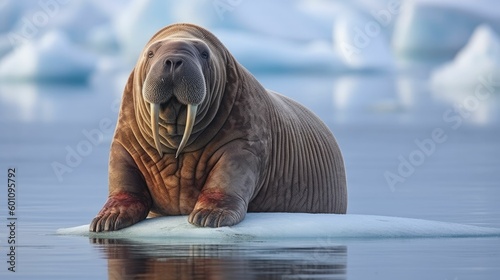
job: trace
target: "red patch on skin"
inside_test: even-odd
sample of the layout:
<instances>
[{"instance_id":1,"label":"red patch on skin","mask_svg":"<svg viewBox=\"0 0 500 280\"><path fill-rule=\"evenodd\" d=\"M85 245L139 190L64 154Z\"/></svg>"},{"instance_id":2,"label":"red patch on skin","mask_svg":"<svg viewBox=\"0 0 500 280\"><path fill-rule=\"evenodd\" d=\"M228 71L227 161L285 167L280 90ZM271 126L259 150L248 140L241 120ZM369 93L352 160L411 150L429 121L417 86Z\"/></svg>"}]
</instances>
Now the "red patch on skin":
<instances>
[{"instance_id":1,"label":"red patch on skin","mask_svg":"<svg viewBox=\"0 0 500 280\"><path fill-rule=\"evenodd\" d=\"M220 191L214 190L215 191L204 192L199 196L198 200L198 204L200 204L204 206L212 206L223 207L227 205L231 202L231 198L226 194Z\"/></svg>"},{"instance_id":2,"label":"red patch on skin","mask_svg":"<svg viewBox=\"0 0 500 280\"><path fill-rule=\"evenodd\" d=\"M131 225L146 218L147 214L149 211L149 205L147 199L133 193L119 192L109 196L104 206L92 222L90 226L90 231L96 232L117 230Z\"/></svg>"},{"instance_id":3,"label":"red patch on skin","mask_svg":"<svg viewBox=\"0 0 500 280\"><path fill-rule=\"evenodd\" d=\"M109 196L108 199L102 209L101 212L111 208L132 208L134 207L140 209L148 207L148 203L142 198L133 194L125 192L118 192L120 193L116 193Z\"/></svg>"}]
</instances>

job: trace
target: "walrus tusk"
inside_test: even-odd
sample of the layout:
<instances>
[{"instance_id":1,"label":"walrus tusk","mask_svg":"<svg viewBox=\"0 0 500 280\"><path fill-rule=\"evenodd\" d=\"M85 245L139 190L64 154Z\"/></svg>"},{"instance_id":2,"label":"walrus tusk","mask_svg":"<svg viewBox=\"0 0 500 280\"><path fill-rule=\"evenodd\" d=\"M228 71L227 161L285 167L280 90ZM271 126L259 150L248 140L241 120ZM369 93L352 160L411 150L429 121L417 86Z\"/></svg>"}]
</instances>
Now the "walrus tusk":
<instances>
[{"instance_id":1,"label":"walrus tusk","mask_svg":"<svg viewBox=\"0 0 500 280\"><path fill-rule=\"evenodd\" d=\"M151 116L151 124L153 137L156 149L158 150L160 157L160 159L163 155L162 149L161 148L161 144L159 138L159 111L160 105L158 104L152 103L150 104Z\"/></svg>"},{"instance_id":2,"label":"walrus tusk","mask_svg":"<svg viewBox=\"0 0 500 280\"><path fill-rule=\"evenodd\" d=\"M176 153L176 159L182 151L185 146L186 145L192 131L197 111L197 106L199 105L188 104L187 107L187 112L185 129L181 143L180 143Z\"/></svg>"}]
</instances>

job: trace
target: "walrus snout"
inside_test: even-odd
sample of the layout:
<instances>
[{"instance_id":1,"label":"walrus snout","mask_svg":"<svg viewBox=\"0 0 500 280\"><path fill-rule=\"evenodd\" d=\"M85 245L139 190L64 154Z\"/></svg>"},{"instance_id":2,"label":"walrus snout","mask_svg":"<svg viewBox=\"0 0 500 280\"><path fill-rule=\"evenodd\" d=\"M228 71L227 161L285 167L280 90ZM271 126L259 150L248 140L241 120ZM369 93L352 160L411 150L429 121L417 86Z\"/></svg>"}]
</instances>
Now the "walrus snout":
<instances>
[{"instance_id":1,"label":"walrus snout","mask_svg":"<svg viewBox=\"0 0 500 280\"><path fill-rule=\"evenodd\" d=\"M157 60L153 62L151 67L147 74L143 87L143 99L150 104L151 123L152 131L155 147L162 158L163 154L159 132L159 115L160 105L170 101L173 96L178 102L187 106L187 115L184 133L176 153L176 158L182 152L188 141L194 125L198 105L202 103L206 94L206 88L205 79L201 64L197 57L182 52L182 50L168 50L165 54L157 56Z\"/></svg>"},{"instance_id":2,"label":"walrus snout","mask_svg":"<svg viewBox=\"0 0 500 280\"><path fill-rule=\"evenodd\" d=\"M143 87L143 98L149 103L161 104L166 102L174 95L179 102L185 105L192 104L199 104L204 100L206 93L206 87L204 74L199 61L195 58L190 57L186 55L168 55L168 53L153 63L147 74Z\"/></svg>"}]
</instances>

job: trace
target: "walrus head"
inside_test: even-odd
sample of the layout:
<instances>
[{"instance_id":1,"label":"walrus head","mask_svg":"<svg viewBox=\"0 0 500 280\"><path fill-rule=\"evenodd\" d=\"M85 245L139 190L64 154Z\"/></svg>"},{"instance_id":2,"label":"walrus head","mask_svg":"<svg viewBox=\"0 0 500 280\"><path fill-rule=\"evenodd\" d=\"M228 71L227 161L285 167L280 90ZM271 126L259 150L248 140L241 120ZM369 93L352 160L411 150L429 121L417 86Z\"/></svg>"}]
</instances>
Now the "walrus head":
<instances>
[{"instance_id":1,"label":"walrus head","mask_svg":"<svg viewBox=\"0 0 500 280\"><path fill-rule=\"evenodd\" d=\"M212 35L200 27L189 25L173 25L158 32L150 41L145 48L136 68L142 70L138 73L140 97L136 97L136 106L144 121L147 115L149 126L140 123L142 133L149 136L161 158L166 150L176 150L176 158L190 142L193 133L193 128L197 127L197 132L202 131L214 117L220 102L225 82L224 67L225 61L221 61L221 43Z\"/></svg>"},{"instance_id":2,"label":"walrus head","mask_svg":"<svg viewBox=\"0 0 500 280\"><path fill-rule=\"evenodd\" d=\"M209 50L207 45L201 41L189 40L191 41L173 39L169 40L156 42L150 46L147 52L148 59L151 65L143 85L143 98L150 104L151 124L155 145L161 157L162 151L159 138L159 117L160 105L168 103L173 97L181 104L187 106L187 114L185 128L183 136L176 153L177 158L186 144L191 134L195 119L198 105L203 101L206 95L206 87L202 64L205 64L209 57Z\"/></svg>"}]
</instances>

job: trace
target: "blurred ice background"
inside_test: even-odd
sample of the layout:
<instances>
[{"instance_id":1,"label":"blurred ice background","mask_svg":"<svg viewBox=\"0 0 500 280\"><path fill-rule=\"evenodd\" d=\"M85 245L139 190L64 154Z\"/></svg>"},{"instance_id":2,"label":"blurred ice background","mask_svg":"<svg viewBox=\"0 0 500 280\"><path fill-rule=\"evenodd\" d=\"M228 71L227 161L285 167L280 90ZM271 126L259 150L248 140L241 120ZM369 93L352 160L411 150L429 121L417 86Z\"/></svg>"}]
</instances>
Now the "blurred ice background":
<instances>
[{"instance_id":1,"label":"blurred ice background","mask_svg":"<svg viewBox=\"0 0 500 280\"><path fill-rule=\"evenodd\" d=\"M417 65L423 61L448 62L436 71L439 86L455 85L457 80L465 85L475 84L477 75L486 72L499 76L500 59L499 41L500 23L500 7L496 0L440 0L436 1L424 0L359 0L353 1L307 0L248 1L242 0L166 1L149 0L139 1L124 0L97 1L40 0L36 1L0 1L0 77L2 81L91 81L95 78L129 72L148 39L163 26L178 22L188 22L202 25L216 34L243 65L252 71L321 72L341 73L357 71L397 71Z\"/></svg>"}]
</instances>

